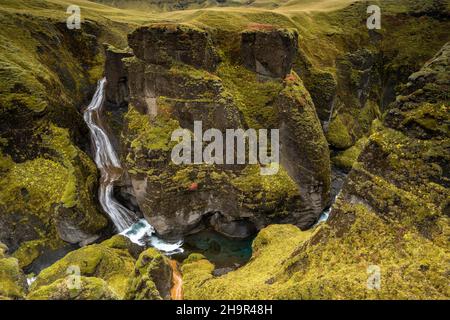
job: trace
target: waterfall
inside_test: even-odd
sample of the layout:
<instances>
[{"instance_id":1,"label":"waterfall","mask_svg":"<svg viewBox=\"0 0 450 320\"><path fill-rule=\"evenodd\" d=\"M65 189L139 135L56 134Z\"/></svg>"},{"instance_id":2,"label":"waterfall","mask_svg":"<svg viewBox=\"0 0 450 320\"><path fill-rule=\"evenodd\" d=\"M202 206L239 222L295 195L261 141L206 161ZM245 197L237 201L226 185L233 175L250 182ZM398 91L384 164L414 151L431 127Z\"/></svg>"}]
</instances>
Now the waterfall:
<instances>
[{"instance_id":1,"label":"waterfall","mask_svg":"<svg viewBox=\"0 0 450 320\"><path fill-rule=\"evenodd\" d=\"M122 205L114 198L113 189L115 182L121 178L123 171L119 158L110 140L102 123L101 113L104 100L104 94L106 82L105 77L99 81L93 98L84 113L84 119L90 131L94 149L94 160L100 171L101 175L99 186L99 201L103 209L109 216L117 230L121 234L127 236L132 241L141 245L149 244L162 251L173 253L182 251L181 247L182 241L172 244L164 241L154 236L154 228L144 219L139 219L135 213Z\"/></svg>"},{"instance_id":2,"label":"waterfall","mask_svg":"<svg viewBox=\"0 0 450 320\"><path fill-rule=\"evenodd\" d=\"M84 119L90 130L93 143L95 156L94 157L95 162L101 173L99 192L99 201L104 211L108 214L118 231L121 232L130 227L137 220L135 214L117 202L113 195L113 189L114 183L120 179L122 174L122 168L119 160L110 140L101 124L101 119L100 114L104 99L104 88L107 80L104 78L99 81L97 89L91 102L84 113Z\"/></svg>"}]
</instances>

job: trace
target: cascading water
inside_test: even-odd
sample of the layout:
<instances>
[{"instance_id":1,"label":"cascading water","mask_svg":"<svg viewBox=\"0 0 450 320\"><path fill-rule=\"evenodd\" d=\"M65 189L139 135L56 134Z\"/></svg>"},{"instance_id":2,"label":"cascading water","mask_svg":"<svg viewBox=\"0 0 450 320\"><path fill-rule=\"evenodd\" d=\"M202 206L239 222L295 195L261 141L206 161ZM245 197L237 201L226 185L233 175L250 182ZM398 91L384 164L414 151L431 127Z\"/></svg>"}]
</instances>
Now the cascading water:
<instances>
[{"instance_id":1,"label":"cascading water","mask_svg":"<svg viewBox=\"0 0 450 320\"><path fill-rule=\"evenodd\" d=\"M114 198L113 191L114 183L121 178L123 171L121 164L112 144L101 121L101 114L104 98L104 91L107 79L103 78L98 84L94 97L84 113L84 119L90 130L94 148L94 159L96 164L100 171L101 175L99 186L99 201L103 209L109 216L118 231L123 235L127 236L132 241L141 245L148 244L164 252L174 253L182 251L181 247L182 241L172 244L168 243L154 236L154 228L144 219L139 219L135 213L122 205Z\"/></svg>"},{"instance_id":2,"label":"cascading water","mask_svg":"<svg viewBox=\"0 0 450 320\"><path fill-rule=\"evenodd\" d=\"M106 78L99 81L97 89L91 102L84 113L84 119L90 130L92 140L94 144L94 149L95 155L94 160L101 173L99 192L99 201L103 209L110 217L116 228L120 232L130 227L135 222L136 218L135 214L116 201L113 195L113 187L115 182L121 177L122 169L117 155L105 131L101 126L100 115L101 108L104 100L104 89L106 82Z\"/></svg>"}]
</instances>

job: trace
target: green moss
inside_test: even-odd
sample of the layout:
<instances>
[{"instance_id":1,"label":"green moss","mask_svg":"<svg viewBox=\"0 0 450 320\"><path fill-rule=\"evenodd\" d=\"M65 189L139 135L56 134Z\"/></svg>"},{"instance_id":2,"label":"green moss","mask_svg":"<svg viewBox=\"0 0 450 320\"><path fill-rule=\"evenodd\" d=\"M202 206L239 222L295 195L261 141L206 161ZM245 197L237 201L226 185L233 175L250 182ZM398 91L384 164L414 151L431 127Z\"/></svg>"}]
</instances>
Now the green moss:
<instances>
[{"instance_id":1,"label":"green moss","mask_svg":"<svg viewBox=\"0 0 450 320\"><path fill-rule=\"evenodd\" d=\"M31 241L23 242L17 250L13 254L14 258L18 259L20 268L28 267L36 258L38 258L41 252L45 245L45 240L33 240Z\"/></svg>"},{"instance_id":2,"label":"green moss","mask_svg":"<svg viewBox=\"0 0 450 320\"><path fill-rule=\"evenodd\" d=\"M310 179L321 183L321 195L323 200L327 198L330 186L330 171L329 148L326 140L311 98L302 81L296 73L293 72L285 78L285 86L276 102L277 109L282 119L281 125L283 128L284 134L289 136L289 141L295 144L287 154L295 150L295 156L291 155L290 159L286 159L298 174L307 176L306 180ZM303 181L296 177L296 182L300 189L305 190L306 186L302 185Z\"/></svg>"},{"instance_id":3,"label":"green moss","mask_svg":"<svg viewBox=\"0 0 450 320\"><path fill-rule=\"evenodd\" d=\"M280 166L278 173L273 175L260 175L260 165L248 165L238 176L231 180L231 184L235 187L238 193L239 201L245 206L251 210L263 210L271 215L278 216L288 215L293 202L299 205L298 201L299 194L298 189L295 183L289 176L284 168Z\"/></svg>"},{"instance_id":4,"label":"green moss","mask_svg":"<svg viewBox=\"0 0 450 320\"><path fill-rule=\"evenodd\" d=\"M0 258L4 258L6 255L7 250L8 252L8 247L4 244L0 242Z\"/></svg>"},{"instance_id":5,"label":"green moss","mask_svg":"<svg viewBox=\"0 0 450 320\"><path fill-rule=\"evenodd\" d=\"M199 253L191 253L183 262L183 264L188 264L196 262L200 260L206 259L207 258L203 255Z\"/></svg>"},{"instance_id":6,"label":"green moss","mask_svg":"<svg viewBox=\"0 0 450 320\"><path fill-rule=\"evenodd\" d=\"M149 248L140 254L139 258L136 262L134 275L130 280L128 291L125 299L142 300L153 300L168 299L170 294L169 291L171 287L171 277L172 273L168 258L155 249L153 248Z\"/></svg>"},{"instance_id":7,"label":"green moss","mask_svg":"<svg viewBox=\"0 0 450 320\"><path fill-rule=\"evenodd\" d=\"M128 135L127 139L131 142L131 148L135 150L135 152L139 152L143 150L156 150L167 151L171 150L174 144L171 140L171 135L173 131L179 127L178 121L173 119L160 107L160 112L153 120L147 115L140 114L133 106L130 106L125 118L128 124Z\"/></svg>"},{"instance_id":8,"label":"green moss","mask_svg":"<svg viewBox=\"0 0 450 320\"><path fill-rule=\"evenodd\" d=\"M129 250L133 245L133 244L130 239L125 236L121 235L115 235L109 239L102 242L101 245L114 249L127 250Z\"/></svg>"},{"instance_id":9,"label":"green moss","mask_svg":"<svg viewBox=\"0 0 450 320\"><path fill-rule=\"evenodd\" d=\"M31 286L31 292L35 291L44 286L50 285L59 279L63 279L67 276L68 268L72 266L79 267L81 276L101 278L106 281L111 289L120 297L124 297L128 286L128 279L134 268L134 260L127 250L120 249L116 249L100 244L96 244L85 247L69 253L63 258L41 272Z\"/></svg>"},{"instance_id":10,"label":"green moss","mask_svg":"<svg viewBox=\"0 0 450 320\"><path fill-rule=\"evenodd\" d=\"M31 292L27 297L28 300L118 300L119 298L103 279L92 277L82 277L79 278L80 288L75 288L69 278L59 279L49 285L43 286L38 289Z\"/></svg>"},{"instance_id":11,"label":"green moss","mask_svg":"<svg viewBox=\"0 0 450 320\"><path fill-rule=\"evenodd\" d=\"M26 293L25 284L25 278L22 271L19 266L18 260L12 257L0 256L0 297L3 297L11 299L22 299Z\"/></svg>"},{"instance_id":12,"label":"green moss","mask_svg":"<svg viewBox=\"0 0 450 320\"><path fill-rule=\"evenodd\" d=\"M88 233L93 233L106 226L107 222L104 216L99 213L93 201L93 195L97 178L97 170L91 159L74 145L70 139L68 130L49 124L44 123L33 135L33 139L41 142L35 158L19 163L12 162L9 157L3 158L2 162L7 170L3 172L0 188L0 204L4 207L3 215L18 213L30 224L37 236L36 240L55 241L58 237L55 224L55 216L59 214L58 206L63 205L67 208L72 208L84 214L74 215L73 224ZM38 251L34 250L32 255L34 259ZM24 264L31 261L28 259L22 259Z\"/></svg>"},{"instance_id":13,"label":"green moss","mask_svg":"<svg viewBox=\"0 0 450 320\"><path fill-rule=\"evenodd\" d=\"M358 158L361 152L364 148L368 140L365 136L357 141L355 145L340 153L334 157L332 159L332 163L336 165L338 167L347 171L349 171Z\"/></svg>"},{"instance_id":14,"label":"green moss","mask_svg":"<svg viewBox=\"0 0 450 320\"><path fill-rule=\"evenodd\" d=\"M50 223L52 205L59 202L63 193L61 186L65 186L71 175L69 170L57 162L42 158L37 158L33 160L14 165L9 171L2 183L0 195L0 204L8 207L10 212L21 208L28 208L45 222ZM26 189L26 193L20 191Z\"/></svg>"},{"instance_id":15,"label":"green moss","mask_svg":"<svg viewBox=\"0 0 450 320\"><path fill-rule=\"evenodd\" d=\"M345 149L351 147L353 144L353 140L349 132L347 127L344 123L340 114L331 121L328 127L326 134L327 139L330 144L334 147L341 149Z\"/></svg>"},{"instance_id":16,"label":"green moss","mask_svg":"<svg viewBox=\"0 0 450 320\"><path fill-rule=\"evenodd\" d=\"M212 274L214 267L211 263L201 257L191 258L183 262L182 270L183 278L183 290L185 299L266 299L272 296L274 289L273 281L281 266L280 262L288 258L297 246L308 238L310 233L300 231L297 227L290 225L272 225L260 231L260 232L253 242L252 246L253 252L251 260L245 265L237 270L220 277L213 277Z\"/></svg>"},{"instance_id":17,"label":"green moss","mask_svg":"<svg viewBox=\"0 0 450 320\"><path fill-rule=\"evenodd\" d=\"M435 104L428 103L424 103L418 107L408 111L404 113L404 118L401 125L407 128L414 126L418 126L427 132L437 135L448 135L450 131L449 123L446 121L448 118L448 114L450 111L450 107L447 105L439 103Z\"/></svg>"},{"instance_id":18,"label":"green moss","mask_svg":"<svg viewBox=\"0 0 450 320\"><path fill-rule=\"evenodd\" d=\"M239 65L235 65L228 62L223 62L219 67L217 73L222 80L224 88L233 98L238 108L243 114L248 127L258 129L277 128L278 120L276 108L272 104L273 100L282 89L282 83L276 80L260 81L256 74Z\"/></svg>"}]
</instances>

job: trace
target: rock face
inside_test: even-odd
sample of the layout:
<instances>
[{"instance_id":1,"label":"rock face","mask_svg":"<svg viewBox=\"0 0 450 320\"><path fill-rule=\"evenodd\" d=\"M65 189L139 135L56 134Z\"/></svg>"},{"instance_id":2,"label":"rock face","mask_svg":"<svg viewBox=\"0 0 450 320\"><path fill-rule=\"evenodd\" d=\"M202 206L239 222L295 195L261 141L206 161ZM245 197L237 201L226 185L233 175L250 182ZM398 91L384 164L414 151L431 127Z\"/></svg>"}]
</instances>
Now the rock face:
<instances>
[{"instance_id":1,"label":"rock face","mask_svg":"<svg viewBox=\"0 0 450 320\"><path fill-rule=\"evenodd\" d=\"M243 32L241 36L241 58L243 63L246 67L260 75L272 77L278 77L282 78L290 73L294 59L298 49L298 34L296 30L281 29L277 30L275 29L263 30L254 29Z\"/></svg>"},{"instance_id":2,"label":"rock face","mask_svg":"<svg viewBox=\"0 0 450 320\"><path fill-rule=\"evenodd\" d=\"M299 77L294 73L286 79L286 86L279 96L276 102L280 116L281 159L283 165L289 174L297 184L305 204L306 210L310 210L311 214L304 214L297 218L303 222L299 225L311 225L315 223L317 217L329 203L330 179L330 167L328 146L321 127L316 113L310 96Z\"/></svg>"},{"instance_id":3,"label":"rock face","mask_svg":"<svg viewBox=\"0 0 450 320\"><path fill-rule=\"evenodd\" d=\"M129 101L129 96L127 80L127 75L122 59L128 57L132 56L132 54L126 50L118 50L111 46L105 45L106 60L105 61L105 77L109 80L106 85L105 92L106 99L106 103L121 107L126 106Z\"/></svg>"},{"instance_id":4,"label":"rock face","mask_svg":"<svg viewBox=\"0 0 450 320\"><path fill-rule=\"evenodd\" d=\"M39 147L35 146L38 154L35 158L22 162L17 163L8 155L1 155L3 167L2 176L3 182L0 188L0 205L2 209L0 216L0 238L13 252L31 241L41 241L43 246L63 246L62 240L72 243L91 242L98 238L98 234L107 224L107 220L98 210L92 200L92 196L96 191L97 169L87 155L72 143L68 130L50 124L49 128L34 131L34 138L41 141ZM29 223L20 223L24 219Z\"/></svg>"},{"instance_id":5,"label":"rock face","mask_svg":"<svg viewBox=\"0 0 450 320\"><path fill-rule=\"evenodd\" d=\"M209 35L203 30L178 24L157 24L155 25L142 27L137 29L129 35L128 42L134 53L138 58L148 63L163 65L169 65L174 61L178 61L195 67L213 71L216 67L219 59L213 47Z\"/></svg>"},{"instance_id":6,"label":"rock face","mask_svg":"<svg viewBox=\"0 0 450 320\"><path fill-rule=\"evenodd\" d=\"M213 278L211 264L204 259L188 259L183 266L185 285L184 296L192 299L225 298L242 299L258 297L264 299L446 299L450 297L448 272L449 200L450 194L448 168L450 157L448 124L450 119L448 96L450 83L449 70L450 44L446 44L439 53L418 72L411 75L402 93L389 108L382 123L378 122L350 173L326 223L318 226L307 238L287 225L279 227L277 233L268 233L272 226L260 232L253 245L255 251L249 264L220 278ZM277 263L265 262L264 254L257 251L265 247L270 250L271 258L276 257ZM292 243L280 239L294 239ZM288 232L292 232L290 238L284 235ZM260 263L260 268L251 269Z\"/></svg>"},{"instance_id":7,"label":"rock face","mask_svg":"<svg viewBox=\"0 0 450 320\"><path fill-rule=\"evenodd\" d=\"M305 229L315 222L323 209L328 203L330 169L326 143L310 98L301 83L295 85L280 79L259 79L260 74L246 70L243 65L231 63L227 58L218 65L218 60L209 58L216 50L208 33L181 25L152 25L138 29L129 35L129 43L135 55L124 59L130 97L122 138L122 149L126 151L123 158L128 172L129 187L122 188L123 198L128 198L131 189L140 209L161 236L174 238L210 227L228 236L244 238L270 223L277 222L294 223ZM225 165L219 164L175 165L171 159L171 151L176 143L171 140L171 134L177 127L193 131L194 121L202 121L202 132L214 127L225 135L226 129L268 128L281 128L282 165L278 173L272 176L260 176L260 164ZM297 36L296 32L276 31L266 36L255 35L257 46L262 45L264 41L270 41L274 50L286 53L279 65L268 65L273 77L283 77L290 72L292 56L296 50ZM200 59L201 54L207 54Z\"/></svg>"},{"instance_id":8,"label":"rock face","mask_svg":"<svg viewBox=\"0 0 450 320\"><path fill-rule=\"evenodd\" d=\"M130 286L125 299L138 300L151 300L170 299L170 293L172 277L172 271L167 257L162 254L153 248L149 248L140 255L136 263L133 277L130 280Z\"/></svg>"},{"instance_id":9,"label":"rock face","mask_svg":"<svg viewBox=\"0 0 450 320\"><path fill-rule=\"evenodd\" d=\"M0 84L0 113L2 120L0 126L0 240L8 246L11 254L21 248L23 252L33 244L39 243L44 247L59 248L66 245L64 241L75 243L94 241L107 225L107 220L97 207L94 200L96 192L97 170L93 162L85 152L89 137L79 110L89 96L102 72L103 55L97 40L103 26L88 20L81 30L69 30L66 24L56 19L44 19L37 13L24 16L10 12L2 14L2 23L8 26L3 35L21 34L23 36L10 39L11 46L1 51L2 73ZM39 249L25 259L30 263L41 254ZM21 266L26 266L23 261L19 261Z\"/></svg>"}]
</instances>

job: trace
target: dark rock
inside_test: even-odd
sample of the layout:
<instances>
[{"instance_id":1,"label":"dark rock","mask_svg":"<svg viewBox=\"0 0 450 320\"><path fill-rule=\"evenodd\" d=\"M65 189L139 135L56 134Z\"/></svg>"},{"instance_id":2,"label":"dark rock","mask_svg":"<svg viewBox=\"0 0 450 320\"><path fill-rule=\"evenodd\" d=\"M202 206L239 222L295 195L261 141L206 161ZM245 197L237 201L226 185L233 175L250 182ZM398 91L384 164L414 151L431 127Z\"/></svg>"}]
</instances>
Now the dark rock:
<instances>
[{"instance_id":1,"label":"dark rock","mask_svg":"<svg viewBox=\"0 0 450 320\"><path fill-rule=\"evenodd\" d=\"M129 99L128 87L127 80L127 76L122 59L127 57L131 57L132 53L126 50L119 50L109 45L105 44L105 52L106 56L105 63L105 76L107 80L106 88L105 89L106 103L112 104L116 106L123 106L127 104Z\"/></svg>"},{"instance_id":2,"label":"dark rock","mask_svg":"<svg viewBox=\"0 0 450 320\"><path fill-rule=\"evenodd\" d=\"M284 77L291 72L293 61L298 49L298 33L295 31L284 29L273 30L248 30L242 33L241 38L241 55L242 63L249 69L263 76L276 77Z\"/></svg>"},{"instance_id":3,"label":"dark rock","mask_svg":"<svg viewBox=\"0 0 450 320\"><path fill-rule=\"evenodd\" d=\"M96 241L100 236L97 229L96 232L90 232L90 229L95 231L95 228L93 229L84 212L75 208L67 208L60 206L57 210L57 214L55 220L56 225L56 229L60 238L65 241L74 244L80 243L82 246L90 244Z\"/></svg>"},{"instance_id":4,"label":"dark rock","mask_svg":"<svg viewBox=\"0 0 450 320\"><path fill-rule=\"evenodd\" d=\"M170 65L175 61L184 63L211 71L215 70L219 60L218 56L213 47L212 42L207 32L198 28L194 28L179 24L155 24L149 26L141 27L132 32L128 37L129 46L133 49L134 54L140 59L152 64L166 65Z\"/></svg>"},{"instance_id":5,"label":"dark rock","mask_svg":"<svg viewBox=\"0 0 450 320\"><path fill-rule=\"evenodd\" d=\"M210 225L214 228L214 230L228 237L233 238L237 238L244 239L249 237L255 234L257 230L256 226L251 222L247 220L233 220L229 221L226 217L219 213L215 213L209 220Z\"/></svg>"},{"instance_id":6,"label":"dark rock","mask_svg":"<svg viewBox=\"0 0 450 320\"><path fill-rule=\"evenodd\" d=\"M195 33L201 31L187 29L183 26L153 26L136 29L128 38L136 56L124 59L130 96L129 109L127 118L131 115L140 121L149 121L149 128L142 130L125 123L122 141L122 149L127 151L126 164L128 173L120 187L123 198L135 198L140 210L159 235L165 238L172 239L210 227L229 237L246 238L270 223L293 223L304 229L313 225L322 211L328 204L329 182L329 163L327 146L312 103L304 88L288 86L281 98L274 92L273 103L279 112L284 112L283 119L285 150L293 150L300 145L300 157L294 151L283 164L289 174L283 169L273 181L283 186L282 190L271 190L260 176L260 165L174 165L171 160L170 134L173 130L164 131L169 123L191 130L195 121L202 121L203 131L214 127L223 132L227 129L246 129L247 125L234 97L225 89L221 78L202 69L206 66L195 62L193 57L173 54L177 49L188 50L187 42L199 42L189 45L200 48L204 47L205 38ZM278 48L281 59L269 59L268 52L264 51L261 61L277 62L269 67L278 78L290 72L293 57L297 49L297 32L285 30L275 30L263 35L255 33L256 46L263 45L266 40ZM147 146L140 144L148 138L157 143ZM300 125L301 129L294 131L296 125ZM293 180L301 187L299 192ZM305 105L298 103L305 100Z\"/></svg>"}]
</instances>

